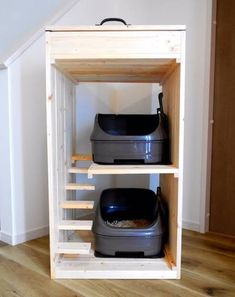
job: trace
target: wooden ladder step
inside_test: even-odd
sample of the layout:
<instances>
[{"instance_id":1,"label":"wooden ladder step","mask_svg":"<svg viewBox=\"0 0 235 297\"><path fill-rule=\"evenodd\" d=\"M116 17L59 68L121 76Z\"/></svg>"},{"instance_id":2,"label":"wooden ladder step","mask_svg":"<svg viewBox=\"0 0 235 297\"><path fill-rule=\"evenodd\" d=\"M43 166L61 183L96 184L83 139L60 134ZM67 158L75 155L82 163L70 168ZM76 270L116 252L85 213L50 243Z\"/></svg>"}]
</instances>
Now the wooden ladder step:
<instances>
[{"instance_id":1,"label":"wooden ladder step","mask_svg":"<svg viewBox=\"0 0 235 297\"><path fill-rule=\"evenodd\" d=\"M59 230L91 230L93 222L92 220L62 220L58 227Z\"/></svg>"},{"instance_id":2,"label":"wooden ladder step","mask_svg":"<svg viewBox=\"0 0 235 297\"><path fill-rule=\"evenodd\" d=\"M95 186L91 184L80 184L74 183L70 183L66 185L65 184L65 189L68 190L95 190Z\"/></svg>"},{"instance_id":3,"label":"wooden ladder step","mask_svg":"<svg viewBox=\"0 0 235 297\"><path fill-rule=\"evenodd\" d=\"M60 206L62 207L60 208L67 209L93 209L94 205L94 201L80 201L72 200L70 201L65 201L61 202Z\"/></svg>"},{"instance_id":4,"label":"wooden ladder step","mask_svg":"<svg viewBox=\"0 0 235 297\"><path fill-rule=\"evenodd\" d=\"M78 173L83 174L88 174L88 169L90 168L84 168L72 167L68 169L68 173L71 173L80 174Z\"/></svg>"},{"instance_id":5,"label":"wooden ladder step","mask_svg":"<svg viewBox=\"0 0 235 297\"><path fill-rule=\"evenodd\" d=\"M72 162L79 161L92 161L92 155L90 154L76 154L72 156Z\"/></svg>"},{"instance_id":6,"label":"wooden ladder step","mask_svg":"<svg viewBox=\"0 0 235 297\"><path fill-rule=\"evenodd\" d=\"M89 254L90 252L91 247L91 243L75 242L59 242L57 245L56 249L56 253L65 254Z\"/></svg>"}]
</instances>

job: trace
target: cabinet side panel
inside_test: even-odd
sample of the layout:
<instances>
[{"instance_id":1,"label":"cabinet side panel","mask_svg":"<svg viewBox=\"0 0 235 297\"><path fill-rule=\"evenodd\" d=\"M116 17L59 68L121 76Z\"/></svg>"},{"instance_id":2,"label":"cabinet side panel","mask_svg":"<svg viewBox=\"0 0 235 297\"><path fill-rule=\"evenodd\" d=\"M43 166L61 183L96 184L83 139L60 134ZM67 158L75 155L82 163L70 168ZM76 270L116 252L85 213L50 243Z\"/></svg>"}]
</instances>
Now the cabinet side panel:
<instances>
[{"instance_id":1,"label":"cabinet side panel","mask_svg":"<svg viewBox=\"0 0 235 297\"><path fill-rule=\"evenodd\" d=\"M73 143L72 142L72 120L73 106L72 102L74 95L74 85L50 63L51 59L50 52L50 37L47 33L47 57L46 61L47 81L47 136L48 158L49 193L49 207L50 229L50 247L51 269L51 277L55 278L55 263L57 259L56 248L58 242L64 240L64 234L58 230L58 224L65 216L63 210L60 206L61 202L69 199L65 190L65 184L69 181L68 166L70 168Z\"/></svg>"},{"instance_id":2,"label":"cabinet side panel","mask_svg":"<svg viewBox=\"0 0 235 297\"><path fill-rule=\"evenodd\" d=\"M75 143L74 136L75 133L74 128L74 112L75 114L74 102L75 86L68 78L64 76L63 78L64 84L64 106L63 110L64 120L64 152L63 150L64 158L64 185L74 182L74 175L69 174L69 169L72 165L72 156L74 149L74 141ZM64 187L64 194L63 201L75 200L75 191L66 191ZM73 219L73 210L68 211L64 210L64 219Z\"/></svg>"},{"instance_id":3,"label":"cabinet side panel","mask_svg":"<svg viewBox=\"0 0 235 297\"><path fill-rule=\"evenodd\" d=\"M160 176L160 184L162 193L162 197L165 202L167 202L169 213L169 241L168 243L169 249L171 253L172 258L175 264L178 265L177 260L177 244L178 240L177 235L178 223L178 179L173 176L175 175L171 174L165 174Z\"/></svg>"},{"instance_id":4,"label":"cabinet side panel","mask_svg":"<svg viewBox=\"0 0 235 297\"><path fill-rule=\"evenodd\" d=\"M50 253L51 257L50 260L51 273L51 277L54 278L55 260L55 244L58 240L59 233L56 228L57 212L57 196L58 198L57 188L56 160L55 144L56 142L56 108L55 104L56 104L54 97L55 93L54 86L54 78L55 74L54 69L48 62L47 67L47 139L48 161L48 181L49 191L48 195L49 201L49 211L50 233Z\"/></svg>"},{"instance_id":5,"label":"cabinet side panel","mask_svg":"<svg viewBox=\"0 0 235 297\"><path fill-rule=\"evenodd\" d=\"M170 152L171 161L175 166L179 167L179 132L180 126L180 89L180 64L177 64L173 70L168 76L165 80L163 84L163 93L164 95L163 100L164 110L168 117L169 123ZM169 248L171 252L173 259L177 266L179 265L178 256L178 251L180 250L177 245L181 244L181 240L179 238L179 234L178 229L182 227L178 225L179 219L179 210L178 208L179 202L178 191L178 178L173 175L160 175L160 185L162 189L163 198L167 202L169 209Z\"/></svg>"},{"instance_id":6,"label":"cabinet side panel","mask_svg":"<svg viewBox=\"0 0 235 297\"><path fill-rule=\"evenodd\" d=\"M179 120L180 98L180 64L178 64L174 70L163 83L163 104L166 115L167 114L169 122L169 129L170 147L170 151L171 161L175 166L179 166Z\"/></svg>"},{"instance_id":7,"label":"cabinet side panel","mask_svg":"<svg viewBox=\"0 0 235 297\"><path fill-rule=\"evenodd\" d=\"M72 219L73 213L65 210L61 207L62 201L72 200L74 196L74 191L66 191L65 187L67 183L72 182L70 174L69 175L68 170L71 166L71 159L73 148L73 96L74 94L73 89L74 87L72 82L66 77L59 70L55 68L54 70L55 74L55 91L56 121L55 125L56 133L56 140L55 144L56 148L56 164L57 176L58 180L57 187L58 194L57 198L58 210L58 222L65 219ZM59 241L66 241L65 232L59 231Z\"/></svg>"}]
</instances>

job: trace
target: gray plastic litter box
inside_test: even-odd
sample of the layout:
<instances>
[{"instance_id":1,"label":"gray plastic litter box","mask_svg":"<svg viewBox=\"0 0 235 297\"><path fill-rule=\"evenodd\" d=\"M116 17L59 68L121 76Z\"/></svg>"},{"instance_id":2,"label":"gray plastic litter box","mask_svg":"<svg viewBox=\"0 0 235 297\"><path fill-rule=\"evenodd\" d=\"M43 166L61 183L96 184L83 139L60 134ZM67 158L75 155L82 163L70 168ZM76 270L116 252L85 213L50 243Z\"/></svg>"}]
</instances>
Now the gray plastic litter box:
<instances>
[{"instance_id":1,"label":"gray plastic litter box","mask_svg":"<svg viewBox=\"0 0 235 297\"><path fill-rule=\"evenodd\" d=\"M158 196L152 190L137 188L112 188L104 190L101 194L100 200L97 206L95 218L92 230L95 237L95 255L99 257L159 257L163 256L162 251L163 245L167 238L168 221L167 208L160 198L160 188L158 188ZM117 222L128 221L143 221L143 220L149 223L143 227L117 227L115 226Z\"/></svg>"},{"instance_id":2,"label":"gray plastic litter box","mask_svg":"<svg viewBox=\"0 0 235 297\"><path fill-rule=\"evenodd\" d=\"M117 115L113 114L98 114L95 116L94 127L90 138L92 145L92 154L94 162L100 164L169 164L169 141L167 132L165 128L166 120L165 114L162 114L159 109L157 114L121 114Z\"/></svg>"}]
</instances>

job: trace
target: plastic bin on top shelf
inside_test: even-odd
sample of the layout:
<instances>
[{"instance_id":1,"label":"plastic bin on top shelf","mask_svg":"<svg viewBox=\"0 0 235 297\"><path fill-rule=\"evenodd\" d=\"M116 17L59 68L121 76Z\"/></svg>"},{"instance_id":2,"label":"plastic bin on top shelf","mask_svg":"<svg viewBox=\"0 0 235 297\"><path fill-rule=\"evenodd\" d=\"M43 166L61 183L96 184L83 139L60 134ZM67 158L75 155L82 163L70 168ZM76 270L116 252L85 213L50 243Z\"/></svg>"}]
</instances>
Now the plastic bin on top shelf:
<instances>
[{"instance_id":1,"label":"plastic bin on top shelf","mask_svg":"<svg viewBox=\"0 0 235 297\"><path fill-rule=\"evenodd\" d=\"M159 112L156 114L121 114L117 115L113 114L97 114L95 118L93 131L90 138L92 145L93 162L100 164L169 164L169 140L167 132L165 128L165 123L161 113Z\"/></svg>"}]
</instances>

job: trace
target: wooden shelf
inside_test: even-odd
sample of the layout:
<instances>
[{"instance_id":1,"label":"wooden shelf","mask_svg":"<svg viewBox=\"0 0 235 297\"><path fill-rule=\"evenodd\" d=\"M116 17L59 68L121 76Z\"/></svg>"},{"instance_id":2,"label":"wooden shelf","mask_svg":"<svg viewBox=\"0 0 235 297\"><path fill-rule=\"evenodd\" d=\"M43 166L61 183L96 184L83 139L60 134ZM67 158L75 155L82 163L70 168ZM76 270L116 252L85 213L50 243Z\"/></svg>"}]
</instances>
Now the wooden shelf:
<instances>
[{"instance_id":1,"label":"wooden shelf","mask_svg":"<svg viewBox=\"0 0 235 297\"><path fill-rule=\"evenodd\" d=\"M68 173L83 174L87 174L88 172L88 168L78 167L80 168L76 167L71 167L68 171Z\"/></svg>"},{"instance_id":2,"label":"wooden shelf","mask_svg":"<svg viewBox=\"0 0 235 297\"><path fill-rule=\"evenodd\" d=\"M66 257L66 255L60 257L56 264L55 271L55 278L69 278L74 279L78 278L101 279L135 279L139 278L144 279L173 279L177 278L177 272L176 267L170 268L165 258L154 259L137 259L107 258L98 258L94 256L93 251L88 255L84 255L77 257Z\"/></svg>"},{"instance_id":3,"label":"wooden shelf","mask_svg":"<svg viewBox=\"0 0 235 297\"><path fill-rule=\"evenodd\" d=\"M76 154L72 156L72 162L79 161L92 161L92 155L90 154Z\"/></svg>"},{"instance_id":4,"label":"wooden shelf","mask_svg":"<svg viewBox=\"0 0 235 297\"><path fill-rule=\"evenodd\" d=\"M74 200L72 201L65 201L61 202L60 206L62 207L60 208L67 209L93 209L94 205L94 201L78 201Z\"/></svg>"},{"instance_id":5,"label":"wooden shelf","mask_svg":"<svg viewBox=\"0 0 235 297\"><path fill-rule=\"evenodd\" d=\"M72 183L65 185L65 189L68 190L95 190L95 186L90 184L81 184Z\"/></svg>"},{"instance_id":6,"label":"wooden shelf","mask_svg":"<svg viewBox=\"0 0 235 297\"><path fill-rule=\"evenodd\" d=\"M92 220L62 220L58 227L59 230L91 230L93 222Z\"/></svg>"},{"instance_id":7,"label":"wooden shelf","mask_svg":"<svg viewBox=\"0 0 235 297\"><path fill-rule=\"evenodd\" d=\"M59 242L56 249L56 253L58 253L63 254L61 253L68 254L89 254L90 252L91 247L91 243L77 242Z\"/></svg>"},{"instance_id":8,"label":"wooden shelf","mask_svg":"<svg viewBox=\"0 0 235 297\"><path fill-rule=\"evenodd\" d=\"M117 82L115 81L124 82L147 82L149 83L159 81L163 81L165 77L176 65L176 60L171 58L165 59L139 59L91 59L73 59L69 60L65 59L60 59L56 60L57 67L64 73L66 73L73 81L78 82Z\"/></svg>"},{"instance_id":9,"label":"wooden shelf","mask_svg":"<svg viewBox=\"0 0 235 297\"><path fill-rule=\"evenodd\" d=\"M173 165L101 165L93 163L92 163L88 169L87 170L88 177L90 178L94 175L116 174L171 174L178 175L179 171L178 167L177 167ZM69 169L70 174L71 173L80 173L80 168L78 167L73 167Z\"/></svg>"}]
</instances>

